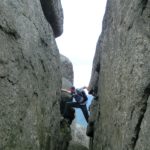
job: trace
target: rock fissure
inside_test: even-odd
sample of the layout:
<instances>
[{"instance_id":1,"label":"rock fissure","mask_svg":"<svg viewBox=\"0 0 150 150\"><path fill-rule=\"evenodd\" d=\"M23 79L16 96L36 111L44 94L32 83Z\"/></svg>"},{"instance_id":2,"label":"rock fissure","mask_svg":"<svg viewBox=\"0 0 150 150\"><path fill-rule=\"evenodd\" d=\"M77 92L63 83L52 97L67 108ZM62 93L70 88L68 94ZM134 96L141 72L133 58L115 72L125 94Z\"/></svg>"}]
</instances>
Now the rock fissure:
<instances>
[{"instance_id":1,"label":"rock fissure","mask_svg":"<svg viewBox=\"0 0 150 150\"><path fill-rule=\"evenodd\" d=\"M31 66L32 70L35 70L33 63L32 65L32 60L30 58L29 62L26 60L29 64Z\"/></svg>"},{"instance_id":2,"label":"rock fissure","mask_svg":"<svg viewBox=\"0 0 150 150\"><path fill-rule=\"evenodd\" d=\"M73 108L68 108L68 112L67 116L64 115L65 103L71 100L71 96L60 92L61 88L69 89L73 84L73 67L68 59L62 58L63 64L60 65L58 48L54 39L63 33L63 12L60 0L31 0L26 1L15 0L12 2L6 0L0 4L1 17L0 30L1 49L0 62L0 82L3 84L0 87L0 98L2 114L0 112L0 144L8 149L17 150L21 148L23 150L28 149L37 150L41 149L50 150L71 150L72 143L72 149L78 149L77 143L73 140L68 149L69 141L74 138L74 134L71 138L71 124L75 116L75 112ZM149 127L150 97L150 83L146 88L142 97L140 89L143 89L149 75L149 44L149 21L149 0L126 0L122 3L121 0L108 0L103 23L103 28L100 40L98 42L93 65L92 79L90 83L90 90L94 95L95 99L91 108L93 111L89 120L91 141L90 149L96 150L103 149L122 150L123 148L131 150L144 149L143 146L146 142L149 150ZM74 130L80 131L76 126ZM9 136L8 141L4 140ZM11 126L15 123L16 126ZM60 108L58 104L60 101ZM41 12L43 9L43 15ZM83 140L86 138L83 136Z\"/></svg>"},{"instance_id":3,"label":"rock fissure","mask_svg":"<svg viewBox=\"0 0 150 150\"><path fill-rule=\"evenodd\" d=\"M130 119L134 118L133 117L134 111L135 111L135 107L134 105L131 111Z\"/></svg>"},{"instance_id":4,"label":"rock fissure","mask_svg":"<svg viewBox=\"0 0 150 150\"><path fill-rule=\"evenodd\" d=\"M0 79L3 79L7 77L4 75L0 75Z\"/></svg>"},{"instance_id":5,"label":"rock fissure","mask_svg":"<svg viewBox=\"0 0 150 150\"><path fill-rule=\"evenodd\" d=\"M7 79L9 83L13 85L14 87L15 83L16 85L18 81L14 81L9 79L9 76Z\"/></svg>"},{"instance_id":6,"label":"rock fissure","mask_svg":"<svg viewBox=\"0 0 150 150\"><path fill-rule=\"evenodd\" d=\"M144 95L150 96L150 84L148 84L144 91Z\"/></svg>"},{"instance_id":7,"label":"rock fissure","mask_svg":"<svg viewBox=\"0 0 150 150\"><path fill-rule=\"evenodd\" d=\"M140 110L140 114L138 115L140 115L138 121L138 122L135 128L135 135L132 139L131 141L133 142L132 145L133 150L135 149L137 141L138 141L139 135L141 129L141 125L144 117L144 115L147 109L147 102L149 98L150 94L150 84L145 88L143 98L144 102Z\"/></svg>"},{"instance_id":8,"label":"rock fissure","mask_svg":"<svg viewBox=\"0 0 150 150\"><path fill-rule=\"evenodd\" d=\"M46 47L48 47L48 45L44 39L42 38L40 38L41 42L41 44L45 46Z\"/></svg>"},{"instance_id":9,"label":"rock fissure","mask_svg":"<svg viewBox=\"0 0 150 150\"><path fill-rule=\"evenodd\" d=\"M140 6L142 7L141 14L142 17L143 13L147 6L148 2L148 0L141 0Z\"/></svg>"},{"instance_id":10,"label":"rock fissure","mask_svg":"<svg viewBox=\"0 0 150 150\"><path fill-rule=\"evenodd\" d=\"M52 102L52 107L53 107L59 103L57 101L53 101L55 102Z\"/></svg>"},{"instance_id":11,"label":"rock fissure","mask_svg":"<svg viewBox=\"0 0 150 150\"><path fill-rule=\"evenodd\" d=\"M17 32L17 31L12 29L6 28L1 25L0 26L0 30L4 32L4 33L10 35L8 36L12 37L17 40L18 38L19 40L20 36Z\"/></svg>"},{"instance_id":12,"label":"rock fissure","mask_svg":"<svg viewBox=\"0 0 150 150\"><path fill-rule=\"evenodd\" d=\"M50 26L44 17L39 0L26 1L18 0L9 1L9 0L4 1L0 2L0 65L0 111L1 109L0 118L0 147L3 149L22 150L30 149L35 150L45 149L58 150L64 150L60 144L60 130L59 126L60 120L59 105L54 105L54 102L58 102L60 98L60 94L55 96L56 91L60 92L61 84L61 80L60 69L54 69L59 67L59 52L55 40L54 34L51 28L51 23ZM56 0L54 0L52 6L53 8L58 6L54 6ZM59 28L64 28L60 21ZM47 147L46 141L51 145ZM46 137L49 133L51 138ZM51 8L46 11L51 12ZM40 42L40 38L45 39ZM51 16L54 15L52 11ZM63 13L61 10L60 14ZM55 9L59 11L56 7ZM51 1L47 0L51 3Z\"/></svg>"},{"instance_id":13,"label":"rock fissure","mask_svg":"<svg viewBox=\"0 0 150 150\"><path fill-rule=\"evenodd\" d=\"M40 61L40 62L42 66L44 72L46 72L46 68L45 67L44 62L41 58Z\"/></svg>"}]
</instances>

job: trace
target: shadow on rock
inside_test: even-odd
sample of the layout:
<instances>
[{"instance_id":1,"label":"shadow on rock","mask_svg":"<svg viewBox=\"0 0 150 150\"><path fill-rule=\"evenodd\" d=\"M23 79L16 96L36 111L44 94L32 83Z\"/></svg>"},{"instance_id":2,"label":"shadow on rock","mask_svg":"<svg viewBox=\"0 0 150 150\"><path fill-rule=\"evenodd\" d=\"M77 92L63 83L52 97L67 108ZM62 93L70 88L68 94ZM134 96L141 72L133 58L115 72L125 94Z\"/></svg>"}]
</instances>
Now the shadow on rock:
<instances>
[{"instance_id":1,"label":"shadow on rock","mask_svg":"<svg viewBox=\"0 0 150 150\"><path fill-rule=\"evenodd\" d=\"M67 113L65 113L65 116L64 113L66 105L66 102L71 102L72 100L72 96L69 94L64 92L63 91L61 95L60 110L61 114L68 122L68 124L71 124L75 117L75 109L71 107L67 107L67 111L66 109Z\"/></svg>"}]
</instances>

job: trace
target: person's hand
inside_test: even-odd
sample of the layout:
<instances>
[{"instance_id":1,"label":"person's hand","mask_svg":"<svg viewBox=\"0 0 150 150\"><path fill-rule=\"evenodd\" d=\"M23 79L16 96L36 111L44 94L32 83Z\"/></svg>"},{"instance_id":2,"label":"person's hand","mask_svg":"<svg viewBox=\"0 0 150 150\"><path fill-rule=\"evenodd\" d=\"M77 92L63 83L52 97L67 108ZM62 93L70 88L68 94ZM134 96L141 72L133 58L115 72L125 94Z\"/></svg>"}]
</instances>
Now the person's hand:
<instances>
[{"instance_id":1,"label":"person's hand","mask_svg":"<svg viewBox=\"0 0 150 150\"><path fill-rule=\"evenodd\" d=\"M61 89L61 91L69 93L72 93L70 91L65 89Z\"/></svg>"}]
</instances>

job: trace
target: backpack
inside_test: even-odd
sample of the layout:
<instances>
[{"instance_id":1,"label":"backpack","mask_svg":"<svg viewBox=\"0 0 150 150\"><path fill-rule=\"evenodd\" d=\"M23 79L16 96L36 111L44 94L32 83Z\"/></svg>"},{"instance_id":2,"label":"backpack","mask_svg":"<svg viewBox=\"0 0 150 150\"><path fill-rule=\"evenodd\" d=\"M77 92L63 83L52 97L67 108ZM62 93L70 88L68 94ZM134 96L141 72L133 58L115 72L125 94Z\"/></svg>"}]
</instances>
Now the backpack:
<instances>
[{"instance_id":1,"label":"backpack","mask_svg":"<svg viewBox=\"0 0 150 150\"><path fill-rule=\"evenodd\" d=\"M82 90L76 89L76 94L73 95L75 96L73 96L78 103L82 103L86 101L88 100L86 99L88 99L84 90Z\"/></svg>"}]
</instances>

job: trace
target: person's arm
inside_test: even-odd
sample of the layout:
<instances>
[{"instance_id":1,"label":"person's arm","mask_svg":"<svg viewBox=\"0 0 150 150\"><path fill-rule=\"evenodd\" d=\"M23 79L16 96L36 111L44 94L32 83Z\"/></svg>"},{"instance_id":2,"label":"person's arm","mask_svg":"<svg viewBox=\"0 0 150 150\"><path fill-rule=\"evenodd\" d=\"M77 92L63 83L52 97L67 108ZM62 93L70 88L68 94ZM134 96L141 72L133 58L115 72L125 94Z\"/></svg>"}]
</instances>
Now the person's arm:
<instances>
[{"instance_id":1,"label":"person's arm","mask_svg":"<svg viewBox=\"0 0 150 150\"><path fill-rule=\"evenodd\" d=\"M82 86L84 87L79 88L77 89L81 91L88 88L86 86Z\"/></svg>"},{"instance_id":2,"label":"person's arm","mask_svg":"<svg viewBox=\"0 0 150 150\"><path fill-rule=\"evenodd\" d=\"M85 90L89 91L89 87L85 86L84 86L80 89L87 89Z\"/></svg>"},{"instance_id":3,"label":"person's arm","mask_svg":"<svg viewBox=\"0 0 150 150\"><path fill-rule=\"evenodd\" d=\"M61 89L61 91L66 92L70 94L72 92L66 89Z\"/></svg>"},{"instance_id":4,"label":"person's arm","mask_svg":"<svg viewBox=\"0 0 150 150\"><path fill-rule=\"evenodd\" d=\"M93 95L94 90L92 89L94 88L90 89L90 87L88 87L84 86L83 89L86 89L88 92L88 94Z\"/></svg>"}]
</instances>

